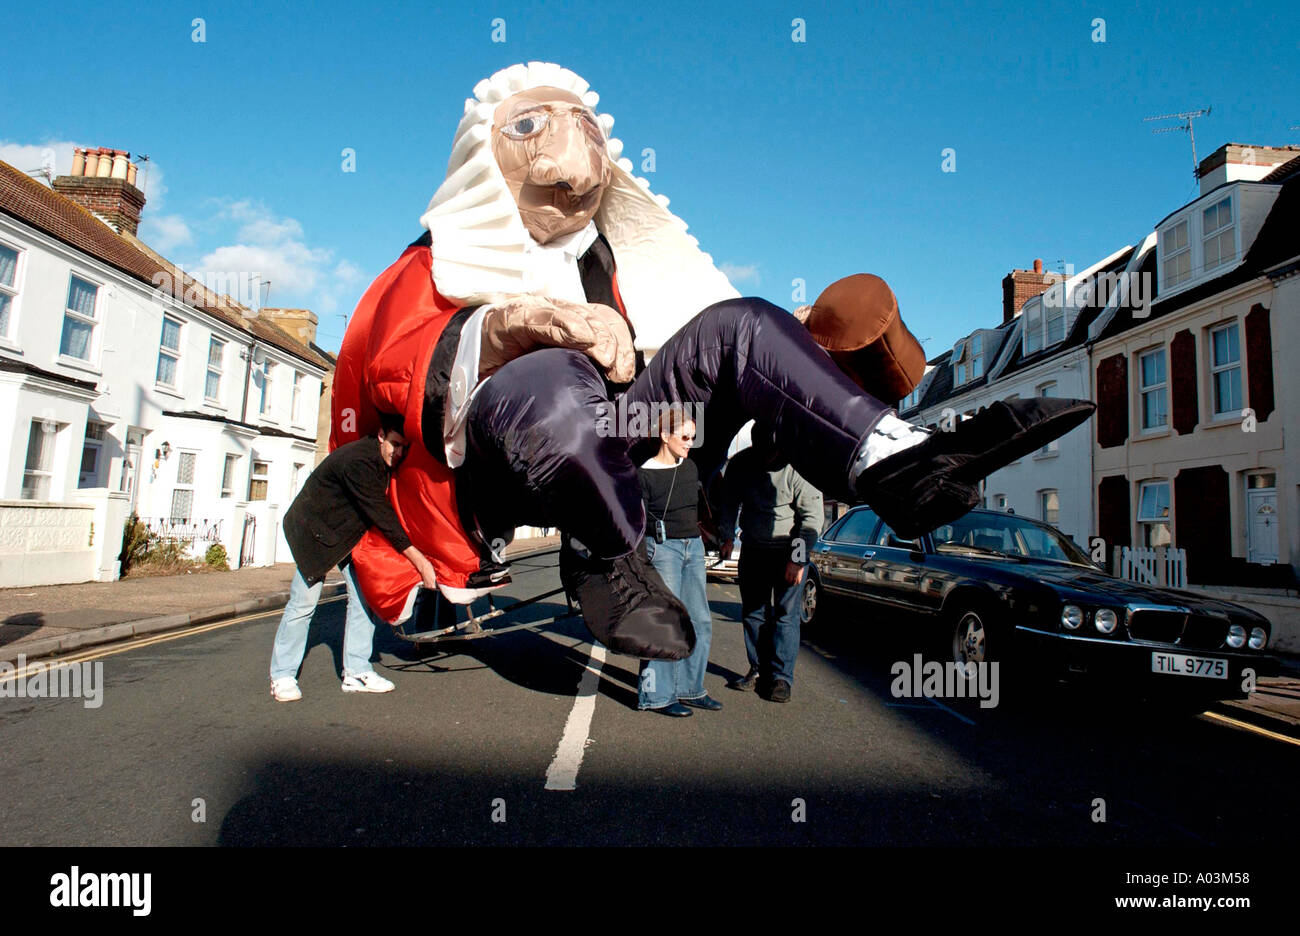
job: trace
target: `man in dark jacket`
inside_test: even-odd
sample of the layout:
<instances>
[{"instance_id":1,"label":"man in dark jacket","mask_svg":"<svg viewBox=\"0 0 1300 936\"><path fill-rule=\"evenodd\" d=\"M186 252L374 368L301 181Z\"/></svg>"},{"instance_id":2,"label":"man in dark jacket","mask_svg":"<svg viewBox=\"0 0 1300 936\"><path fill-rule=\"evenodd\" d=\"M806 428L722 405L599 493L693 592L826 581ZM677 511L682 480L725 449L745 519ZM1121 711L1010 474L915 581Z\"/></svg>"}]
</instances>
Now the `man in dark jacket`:
<instances>
[{"instance_id":1,"label":"man in dark jacket","mask_svg":"<svg viewBox=\"0 0 1300 936\"><path fill-rule=\"evenodd\" d=\"M292 701L302 698L296 675L304 656L309 628L327 573L336 565L341 565L348 597L343 650L343 692L388 692L395 685L374 671L370 661L375 623L361 596L348 556L370 527L377 528L418 571L426 588L436 587L435 572L426 557L413 546L386 495L389 478L408 450L400 416L383 416L379 433L339 447L316 467L284 517L284 534L298 567L275 639L271 665L271 695L278 701Z\"/></svg>"},{"instance_id":2,"label":"man in dark jacket","mask_svg":"<svg viewBox=\"0 0 1300 936\"><path fill-rule=\"evenodd\" d=\"M733 457L724 470L720 535L723 540L720 556L729 559L732 549L738 513L743 547L737 564L746 647L750 668L748 674L728 684L730 689L751 690L776 703L790 700L795 662L800 643L800 607L806 563L821 532L823 516L823 495L799 474L756 428L754 445Z\"/></svg>"}]
</instances>

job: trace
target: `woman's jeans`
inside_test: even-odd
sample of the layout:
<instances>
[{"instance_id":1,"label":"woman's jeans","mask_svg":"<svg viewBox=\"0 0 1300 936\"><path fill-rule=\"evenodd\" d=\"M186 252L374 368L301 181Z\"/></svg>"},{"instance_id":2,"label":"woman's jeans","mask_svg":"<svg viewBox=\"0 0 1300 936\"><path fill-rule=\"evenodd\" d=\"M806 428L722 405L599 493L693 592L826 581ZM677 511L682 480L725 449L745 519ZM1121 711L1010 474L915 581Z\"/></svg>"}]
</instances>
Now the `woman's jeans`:
<instances>
[{"instance_id":1,"label":"woman's jeans","mask_svg":"<svg viewBox=\"0 0 1300 936\"><path fill-rule=\"evenodd\" d=\"M300 572L295 571L288 601L275 637L270 673L272 680L284 677L296 677L306 650L309 627L323 588L323 582L308 586ZM343 677L354 676L373 670L370 660L372 652L375 622L364 602L357 584L353 564L349 562L342 567L347 597L343 650Z\"/></svg>"},{"instance_id":2,"label":"woman's jeans","mask_svg":"<svg viewBox=\"0 0 1300 936\"><path fill-rule=\"evenodd\" d=\"M696 647L689 657L675 661L641 661L638 700L638 709L661 708L683 699L699 699L706 695L703 683L711 646L711 620L706 590L705 550L701 538L671 539L659 544L650 536L644 541L652 563L667 586L685 605L696 633Z\"/></svg>"}]
</instances>

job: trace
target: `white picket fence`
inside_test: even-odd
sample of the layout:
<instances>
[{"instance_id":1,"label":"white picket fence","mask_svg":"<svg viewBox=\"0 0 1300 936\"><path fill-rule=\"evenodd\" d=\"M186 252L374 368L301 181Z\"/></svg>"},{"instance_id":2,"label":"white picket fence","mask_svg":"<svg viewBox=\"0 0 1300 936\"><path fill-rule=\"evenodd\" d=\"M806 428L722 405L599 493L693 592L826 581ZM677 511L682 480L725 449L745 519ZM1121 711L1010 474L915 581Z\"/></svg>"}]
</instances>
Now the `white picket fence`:
<instances>
[{"instance_id":1,"label":"white picket fence","mask_svg":"<svg viewBox=\"0 0 1300 936\"><path fill-rule=\"evenodd\" d=\"M1176 588L1183 588L1187 586L1186 569L1186 550L1181 548L1155 547L1125 547L1117 546L1114 550L1114 567L1119 577L1139 583Z\"/></svg>"}]
</instances>

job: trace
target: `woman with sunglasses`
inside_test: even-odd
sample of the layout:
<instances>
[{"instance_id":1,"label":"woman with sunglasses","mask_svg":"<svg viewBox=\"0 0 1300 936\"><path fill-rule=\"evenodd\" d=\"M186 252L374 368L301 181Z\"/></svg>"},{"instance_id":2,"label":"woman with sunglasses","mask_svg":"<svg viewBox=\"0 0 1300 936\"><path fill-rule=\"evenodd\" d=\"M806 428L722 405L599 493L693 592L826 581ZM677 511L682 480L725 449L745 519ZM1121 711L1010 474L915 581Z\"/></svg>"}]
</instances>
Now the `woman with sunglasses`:
<instances>
[{"instance_id":1,"label":"woman with sunglasses","mask_svg":"<svg viewBox=\"0 0 1300 936\"><path fill-rule=\"evenodd\" d=\"M692 707L716 712L723 705L706 694L703 682L711 646L711 618L707 599L705 552L698 525L699 478L694 462L686 457L695 439L696 426L679 403L664 407L655 425L661 442L658 453L637 468L646 510L645 544L652 563L668 587L687 607L696 636L696 645L689 657L675 661L641 661L637 708L677 717L692 716Z\"/></svg>"}]
</instances>

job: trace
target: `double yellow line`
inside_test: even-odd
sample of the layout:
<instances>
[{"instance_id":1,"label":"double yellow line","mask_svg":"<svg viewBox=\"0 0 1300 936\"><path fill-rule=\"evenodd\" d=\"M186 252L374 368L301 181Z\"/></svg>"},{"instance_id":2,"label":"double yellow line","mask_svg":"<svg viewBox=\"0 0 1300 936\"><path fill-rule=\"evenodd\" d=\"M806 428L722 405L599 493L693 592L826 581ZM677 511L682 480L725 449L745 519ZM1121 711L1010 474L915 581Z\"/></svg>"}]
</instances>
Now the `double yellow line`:
<instances>
[{"instance_id":1,"label":"double yellow line","mask_svg":"<svg viewBox=\"0 0 1300 936\"><path fill-rule=\"evenodd\" d=\"M1286 735L1253 725L1253 724L1214 712L1206 711L1201 716L1227 725L1259 735L1300 747L1300 740Z\"/></svg>"},{"instance_id":2,"label":"double yellow line","mask_svg":"<svg viewBox=\"0 0 1300 936\"><path fill-rule=\"evenodd\" d=\"M31 664L40 663L44 669L60 665L81 663L143 648L156 644L196 635L277 613L278 609L270 609L226 620L218 621L166 632L138 639L129 639L124 643L107 644L102 647L93 648L66 656L32 661L21 670L0 678L0 683L24 678ZM318 606L346 599L346 593L320 600Z\"/></svg>"}]
</instances>

